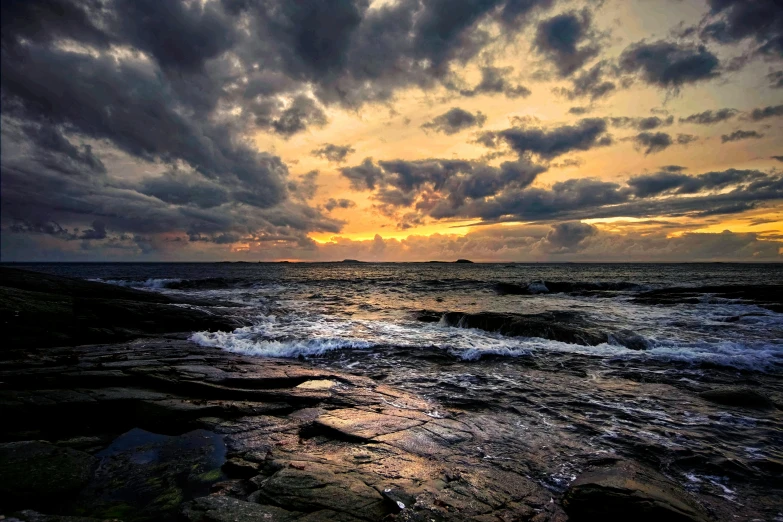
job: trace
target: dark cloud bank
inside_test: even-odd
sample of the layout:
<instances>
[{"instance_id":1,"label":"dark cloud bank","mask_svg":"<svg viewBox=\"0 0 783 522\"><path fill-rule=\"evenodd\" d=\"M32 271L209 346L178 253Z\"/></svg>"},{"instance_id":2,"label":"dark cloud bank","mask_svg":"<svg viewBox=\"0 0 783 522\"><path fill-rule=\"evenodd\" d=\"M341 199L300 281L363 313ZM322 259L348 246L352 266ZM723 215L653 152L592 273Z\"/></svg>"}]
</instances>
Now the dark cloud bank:
<instances>
[{"instance_id":1,"label":"dark cloud bank","mask_svg":"<svg viewBox=\"0 0 783 522\"><path fill-rule=\"evenodd\" d=\"M184 245L252 243L262 249L283 247L313 252L317 247L306 235L312 232L339 233L343 224L329 213L355 205L348 199L332 199L320 207L309 204L317 189L315 171L294 179L278 156L257 150L247 136L259 131L290 137L328 124L327 107L358 108L364 103L389 100L401 88L442 86L464 97L500 95L520 99L531 91L511 78L514 70L482 64L480 83L465 87L455 80L455 70L478 58L493 38L489 26L510 35L530 27L535 53L572 86L560 94L570 98L602 99L618 88L617 78L626 75L671 91L721 75L717 56L701 44L641 41L630 45L613 64L599 58L604 37L595 30L589 10L550 13L555 0L403 0L373 9L366 0L257 2L225 0L202 3L171 0L42 1L2 2L2 63L0 74L2 105L2 154L1 173L3 258L59 258L64 244L75 258L175 257ZM549 188L530 187L549 162L566 154L610 145L613 141L604 118L585 118L574 124L548 129L526 126L478 134L480 144L513 151L519 158L496 166L465 160L367 161L340 170L355 189L371 191L382 212L401 215L401 225L437 219L556 221L609 216L684 215L736 212L781 197L779 175L745 171L719 186L703 180L694 197L678 198L688 183L665 189L658 198L639 191L633 177L626 185L583 178L558 183ZM703 28L702 37L721 45L749 39L756 43L755 52L773 58L780 55L780 12L757 11L765 2L711 1L711 24ZM455 108L424 126L450 135L484 123L484 115ZM658 117L629 121L643 147L665 147L657 129L672 123ZM354 151L350 144L325 144L311 153L332 163L344 164ZM546 241L559 248L567 248L571 237L592 237L582 226L555 227ZM706 125L732 116L722 111L683 120ZM756 121L779 115L781 107L766 107L750 115Z\"/></svg>"}]
</instances>

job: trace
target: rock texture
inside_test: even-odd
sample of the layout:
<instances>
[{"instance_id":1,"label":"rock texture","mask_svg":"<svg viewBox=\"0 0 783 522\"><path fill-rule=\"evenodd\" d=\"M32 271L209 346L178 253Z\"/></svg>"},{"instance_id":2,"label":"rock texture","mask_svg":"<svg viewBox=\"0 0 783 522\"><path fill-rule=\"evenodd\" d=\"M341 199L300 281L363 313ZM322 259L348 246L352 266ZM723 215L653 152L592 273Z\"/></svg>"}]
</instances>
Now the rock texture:
<instances>
[{"instance_id":1,"label":"rock texture","mask_svg":"<svg viewBox=\"0 0 783 522\"><path fill-rule=\"evenodd\" d=\"M235 321L213 310L209 312L203 309L216 304L189 300L176 300L160 294L110 285L0 267L0 322L3 326L4 344L0 357L12 357L8 350L14 348L28 349L40 347L123 341L137 337L172 332L200 330L229 330L239 326Z\"/></svg>"},{"instance_id":2,"label":"rock texture","mask_svg":"<svg viewBox=\"0 0 783 522\"><path fill-rule=\"evenodd\" d=\"M315 369L293 361L242 357L171 338L138 340L124 344L48 348L32 357L0 362L0 414L15 421L0 426L4 452L19 446L32 456L50 454L64 461L55 484L33 475L27 483L4 473L0 514L29 508L39 513L130 520L174 520L182 513L187 520L380 520L390 515L403 520L565 520L565 516L546 490L523 475L501 469L474 449L487 435L481 427L460 421L456 415L433 403L368 378ZM14 473L23 473L22 461L2 456L0 462ZM79 492L58 505L51 502L51 494L59 490Z\"/></svg>"},{"instance_id":3,"label":"rock texture","mask_svg":"<svg viewBox=\"0 0 783 522\"><path fill-rule=\"evenodd\" d=\"M639 522L654 522L664 520L672 522L705 522L709 519L704 511L667 478L652 470L630 462L619 462L607 467L600 467L579 476L572 484L564 500L565 508L572 522L599 520L617 522L631 520Z\"/></svg>"}]
</instances>

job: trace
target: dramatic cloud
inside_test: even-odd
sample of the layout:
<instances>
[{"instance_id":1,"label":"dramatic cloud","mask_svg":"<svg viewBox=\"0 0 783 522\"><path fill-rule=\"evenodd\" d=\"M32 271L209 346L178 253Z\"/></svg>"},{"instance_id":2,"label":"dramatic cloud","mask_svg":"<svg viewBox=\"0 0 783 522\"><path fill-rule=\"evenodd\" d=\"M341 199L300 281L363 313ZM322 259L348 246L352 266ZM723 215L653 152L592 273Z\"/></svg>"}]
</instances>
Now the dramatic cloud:
<instances>
[{"instance_id":1,"label":"dramatic cloud","mask_svg":"<svg viewBox=\"0 0 783 522\"><path fill-rule=\"evenodd\" d=\"M690 115L684 118L679 119L680 123L687 123L703 125L712 125L733 118L738 112L737 110L729 108L725 108L715 111L710 110Z\"/></svg>"},{"instance_id":2,"label":"dramatic cloud","mask_svg":"<svg viewBox=\"0 0 783 522\"><path fill-rule=\"evenodd\" d=\"M509 98L523 98L530 95L531 91L524 86L510 83L505 77L512 73L513 69L509 67L501 68L489 66L485 66L481 68L481 81L474 88L460 90L461 95L471 97L483 94L502 94Z\"/></svg>"},{"instance_id":3,"label":"dramatic cloud","mask_svg":"<svg viewBox=\"0 0 783 522\"><path fill-rule=\"evenodd\" d=\"M757 108L753 110L750 114L750 118L754 121L758 121L763 120L769 118L783 116L783 105L778 105L776 106L769 106L762 108Z\"/></svg>"},{"instance_id":4,"label":"dramatic cloud","mask_svg":"<svg viewBox=\"0 0 783 522\"><path fill-rule=\"evenodd\" d=\"M347 199L339 199L329 198L324 205L325 209L330 212L336 208L345 209L351 208L356 206L355 202L351 200Z\"/></svg>"},{"instance_id":5,"label":"dramatic cloud","mask_svg":"<svg viewBox=\"0 0 783 522\"><path fill-rule=\"evenodd\" d=\"M718 58L704 47L663 41L655 42L638 42L626 48L620 56L619 65L622 71L628 73L639 73L642 79L649 84L663 88L676 90L686 85L718 77L719 62Z\"/></svg>"},{"instance_id":6,"label":"dramatic cloud","mask_svg":"<svg viewBox=\"0 0 783 522\"><path fill-rule=\"evenodd\" d=\"M580 12L574 11L561 14L543 21L538 25L534 41L534 49L551 61L561 77L569 76L599 54L600 48L596 42L596 37L591 28L591 17L589 11L584 10Z\"/></svg>"},{"instance_id":7,"label":"dramatic cloud","mask_svg":"<svg viewBox=\"0 0 783 522\"><path fill-rule=\"evenodd\" d=\"M618 117L612 117L608 119L613 126L624 128L629 127L644 131L652 130L657 128L672 125L674 120L673 115L663 119L657 116L640 118Z\"/></svg>"},{"instance_id":8,"label":"dramatic cloud","mask_svg":"<svg viewBox=\"0 0 783 522\"><path fill-rule=\"evenodd\" d=\"M736 43L745 40L749 40L755 42L755 53L779 59L783 56L783 10L777 0L708 0L711 10L701 31L702 37L724 44Z\"/></svg>"},{"instance_id":9,"label":"dramatic cloud","mask_svg":"<svg viewBox=\"0 0 783 522\"><path fill-rule=\"evenodd\" d=\"M613 92L616 88L615 83L605 79L605 74L606 62L599 62L589 69L571 77L572 89L562 88L555 89L554 91L571 99L586 97L593 101L607 96Z\"/></svg>"},{"instance_id":10,"label":"dramatic cloud","mask_svg":"<svg viewBox=\"0 0 783 522\"><path fill-rule=\"evenodd\" d=\"M480 112L473 114L457 107L453 107L447 112L436 117L430 122L426 123L421 126L424 130L431 130L449 135L455 134L466 129L473 127L482 127L486 120L486 116Z\"/></svg>"},{"instance_id":11,"label":"dramatic cloud","mask_svg":"<svg viewBox=\"0 0 783 522\"><path fill-rule=\"evenodd\" d=\"M725 134L721 136L722 143L732 142L737 141L749 139L759 139L763 137L763 134L761 134L756 131L737 130L727 135Z\"/></svg>"},{"instance_id":12,"label":"dramatic cloud","mask_svg":"<svg viewBox=\"0 0 783 522\"><path fill-rule=\"evenodd\" d=\"M734 169L718 172L710 172L696 176L692 176L679 173L679 169L674 169L669 168L659 173L648 175L635 176L629 179L628 184L633 190L633 194L637 197L643 198L665 194L693 194L704 191L711 191L763 180L768 177L759 171L749 170L738 170Z\"/></svg>"},{"instance_id":13,"label":"dramatic cloud","mask_svg":"<svg viewBox=\"0 0 783 522\"><path fill-rule=\"evenodd\" d=\"M635 136L633 139L640 147L645 148L644 155L660 152L671 146L673 142L671 137L668 133L658 132L654 133L648 132L642 132Z\"/></svg>"},{"instance_id":14,"label":"dramatic cloud","mask_svg":"<svg viewBox=\"0 0 783 522\"><path fill-rule=\"evenodd\" d=\"M678 217L714 227L721 216L778 211L780 205L779 152L771 138L783 109L773 96L781 85L781 12L775 0L712 0L685 13L676 41L656 40L654 35L675 34L654 17L656 7L647 3L616 13L626 30L620 35L602 6L539 0L333 0L211 0L31 0L0 3L0 99L2 106L0 152L0 223L3 259L226 259L248 255L323 258L333 247L322 246L326 234L350 233L363 238L384 230L443 230L469 222L526 221L543 223L524 236L469 233L487 255L530 252L559 259L615 245L601 229L579 223L581 219ZM674 167L624 181L629 173L656 169L652 154L700 139L703 147L690 147L687 165L720 164L719 174L689 175ZM768 136L749 147L733 147L728 157L713 136L676 133L675 124L713 125L729 121L759 122L756 129L723 134L722 143ZM766 254L760 238L719 235L714 244L736 243ZM694 90L678 99L675 116L659 108L686 85ZM383 239L372 244L392 256L399 244ZM756 165L769 171L733 171L731 162ZM611 144L630 140L650 158ZM711 98L732 107L700 112ZM699 250L702 236L678 243ZM740 74L731 73L753 59L760 61ZM660 253L674 244L661 242L649 247ZM530 81L548 86L533 95ZM507 250L487 245L508 241ZM664 90L652 94L647 84Z\"/></svg>"},{"instance_id":15,"label":"dramatic cloud","mask_svg":"<svg viewBox=\"0 0 783 522\"><path fill-rule=\"evenodd\" d=\"M521 155L528 153L533 153L544 159L551 159L564 154L575 151L584 151L593 148L607 145L611 143L611 137L606 133L607 125L603 119L597 118L581 119L576 125L567 125L548 130L538 128L518 127L496 132L485 133L479 138L480 142L486 145L494 146L499 142L505 142L512 150Z\"/></svg>"},{"instance_id":16,"label":"dramatic cloud","mask_svg":"<svg viewBox=\"0 0 783 522\"><path fill-rule=\"evenodd\" d=\"M345 145L341 146L327 143L321 147L312 151L313 155L327 160L333 163L344 163L347 157L348 156L356 151L351 146Z\"/></svg>"}]
</instances>

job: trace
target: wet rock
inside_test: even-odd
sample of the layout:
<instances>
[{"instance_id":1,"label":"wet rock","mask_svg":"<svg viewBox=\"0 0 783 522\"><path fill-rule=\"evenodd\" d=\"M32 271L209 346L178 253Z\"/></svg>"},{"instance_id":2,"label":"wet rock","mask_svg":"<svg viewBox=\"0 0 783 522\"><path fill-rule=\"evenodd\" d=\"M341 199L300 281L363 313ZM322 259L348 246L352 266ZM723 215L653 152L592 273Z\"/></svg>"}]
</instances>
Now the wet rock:
<instances>
[{"instance_id":1,"label":"wet rock","mask_svg":"<svg viewBox=\"0 0 783 522\"><path fill-rule=\"evenodd\" d=\"M474 328L509 336L530 337L536 337L575 344L588 345L592 346L607 342L608 338L606 334L591 328L579 314L568 312L546 312L538 314L518 314L483 312L476 313L448 312L443 315L442 321L451 326L466 328Z\"/></svg>"},{"instance_id":2,"label":"wet rock","mask_svg":"<svg viewBox=\"0 0 783 522\"><path fill-rule=\"evenodd\" d=\"M753 390L746 388L733 388L728 388L714 389L699 393L700 397L711 402L723 405L743 408L758 409L762 410L775 408L774 403L768 398Z\"/></svg>"},{"instance_id":3,"label":"wet rock","mask_svg":"<svg viewBox=\"0 0 783 522\"><path fill-rule=\"evenodd\" d=\"M381 495L362 481L358 474L337 472L336 468L312 462L294 461L287 467L280 470L261 484L259 490L259 498L262 502L277 505L285 509L308 512L324 509L345 513L365 520L378 521L389 512Z\"/></svg>"},{"instance_id":4,"label":"wet rock","mask_svg":"<svg viewBox=\"0 0 783 522\"><path fill-rule=\"evenodd\" d=\"M255 522L260 520L272 522L286 522L296 520L302 514L289 511L273 506L248 502L225 496L210 496L198 498L183 505L182 510L182 519L193 522Z\"/></svg>"},{"instance_id":5,"label":"wet rock","mask_svg":"<svg viewBox=\"0 0 783 522\"><path fill-rule=\"evenodd\" d=\"M710 520L703 509L675 484L667 478L652 470L630 462L622 461L607 467L598 468L580 475L571 485L564 498L563 505L571 520L575 522L599 520L604 521L615 521L656 522L662 520L673 522L705 522Z\"/></svg>"},{"instance_id":6,"label":"wet rock","mask_svg":"<svg viewBox=\"0 0 783 522\"><path fill-rule=\"evenodd\" d=\"M43 441L22 441L0 444L0 500L0 506L7 508L38 506L50 506L66 499L67 496L81 489L91 478L98 460L89 454L69 448L62 448Z\"/></svg>"},{"instance_id":7,"label":"wet rock","mask_svg":"<svg viewBox=\"0 0 783 522\"><path fill-rule=\"evenodd\" d=\"M743 301L747 303L752 303L775 312L783 313L783 285L766 284L768 285L732 285L689 287L679 287L659 289L645 292L635 298L634 302L643 304L658 305L696 304L706 298L713 297Z\"/></svg>"},{"instance_id":8,"label":"wet rock","mask_svg":"<svg viewBox=\"0 0 783 522\"><path fill-rule=\"evenodd\" d=\"M261 473L261 465L257 463L237 458L231 458L224 463L222 467L223 472L228 476L234 478L251 478Z\"/></svg>"},{"instance_id":9,"label":"wet rock","mask_svg":"<svg viewBox=\"0 0 783 522\"><path fill-rule=\"evenodd\" d=\"M13 514L8 518L4 518L5 522L107 522L106 520L87 517L52 515L44 514L31 510L24 510Z\"/></svg>"},{"instance_id":10,"label":"wet rock","mask_svg":"<svg viewBox=\"0 0 783 522\"><path fill-rule=\"evenodd\" d=\"M381 492L389 507L393 513L397 513L414 505L416 501L415 497L398 488L385 488Z\"/></svg>"},{"instance_id":11,"label":"wet rock","mask_svg":"<svg viewBox=\"0 0 783 522\"><path fill-rule=\"evenodd\" d=\"M0 322L4 327L5 346L23 346L27 349L33 348L106 342L115 342L152 334L201 330L230 330L240 325L235 320L216 312L209 313L198 309L171 305L178 304L194 304L192 300L176 300L158 293L140 291L112 285L8 268L0 266Z\"/></svg>"},{"instance_id":12,"label":"wet rock","mask_svg":"<svg viewBox=\"0 0 783 522\"><path fill-rule=\"evenodd\" d=\"M363 441L372 439L380 436L398 432L423 424L420 420L353 409L343 409L331 411L319 416L316 420L313 427L316 433L332 434L345 439Z\"/></svg>"}]
</instances>

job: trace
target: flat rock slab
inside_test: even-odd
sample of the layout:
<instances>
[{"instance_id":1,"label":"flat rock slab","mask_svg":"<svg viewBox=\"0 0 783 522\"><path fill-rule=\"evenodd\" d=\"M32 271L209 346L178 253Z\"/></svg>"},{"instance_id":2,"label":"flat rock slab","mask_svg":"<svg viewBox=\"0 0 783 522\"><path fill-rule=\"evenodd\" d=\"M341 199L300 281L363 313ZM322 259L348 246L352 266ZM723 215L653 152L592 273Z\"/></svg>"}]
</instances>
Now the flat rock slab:
<instances>
[{"instance_id":1,"label":"flat rock slab","mask_svg":"<svg viewBox=\"0 0 783 522\"><path fill-rule=\"evenodd\" d=\"M0 444L0 508L8 508L25 507L23 503L45 499L52 505L59 499L79 490L90 480L94 468L97 464L97 459L86 453L68 448L61 448L44 441L23 441Z\"/></svg>"},{"instance_id":2,"label":"flat rock slab","mask_svg":"<svg viewBox=\"0 0 783 522\"><path fill-rule=\"evenodd\" d=\"M328 412L318 417L315 422L315 427L323 429L336 431L344 437L350 439L369 440L380 436L403 431L421 425L424 421L354 409L341 409Z\"/></svg>"},{"instance_id":3,"label":"flat rock slab","mask_svg":"<svg viewBox=\"0 0 783 522\"><path fill-rule=\"evenodd\" d=\"M195 522L248 522L252 521L279 522L287 522L298 519L301 514L285 510L277 507L242 501L231 497L221 496L210 496L196 499L183 505L182 514L185 520Z\"/></svg>"},{"instance_id":4,"label":"flat rock slab","mask_svg":"<svg viewBox=\"0 0 783 522\"><path fill-rule=\"evenodd\" d=\"M670 522L706 522L710 520L701 507L676 485L662 475L648 468L629 462L619 462L610 466L596 469L580 475L572 484L564 499L563 503L570 520L574 522L598 520L609 521L633 520L635 522L651 522L663 520Z\"/></svg>"},{"instance_id":5,"label":"flat rock slab","mask_svg":"<svg viewBox=\"0 0 783 522\"><path fill-rule=\"evenodd\" d=\"M361 480L356 473L336 473L336 468L312 462L300 461L291 461L288 467L280 470L260 485L260 502L276 504L286 509L308 512L324 509L347 513L367 520L376 521L388 514L388 509L381 494Z\"/></svg>"}]
</instances>

